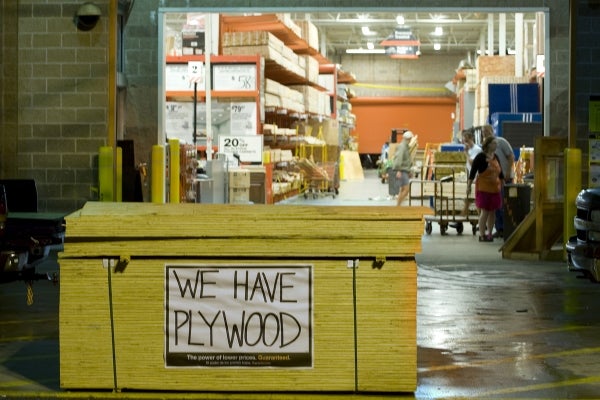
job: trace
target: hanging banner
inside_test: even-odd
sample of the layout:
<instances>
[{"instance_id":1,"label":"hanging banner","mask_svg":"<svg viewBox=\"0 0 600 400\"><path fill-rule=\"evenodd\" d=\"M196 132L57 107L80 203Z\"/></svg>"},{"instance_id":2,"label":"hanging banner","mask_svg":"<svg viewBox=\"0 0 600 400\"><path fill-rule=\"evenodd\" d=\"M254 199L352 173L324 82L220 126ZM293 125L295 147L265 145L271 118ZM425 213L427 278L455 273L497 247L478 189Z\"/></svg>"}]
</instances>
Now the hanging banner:
<instances>
[{"instance_id":1,"label":"hanging banner","mask_svg":"<svg viewBox=\"0 0 600 400\"><path fill-rule=\"evenodd\" d=\"M313 322L312 265L206 265L165 265L165 367L234 367L309 368L313 366Z\"/></svg>"}]
</instances>

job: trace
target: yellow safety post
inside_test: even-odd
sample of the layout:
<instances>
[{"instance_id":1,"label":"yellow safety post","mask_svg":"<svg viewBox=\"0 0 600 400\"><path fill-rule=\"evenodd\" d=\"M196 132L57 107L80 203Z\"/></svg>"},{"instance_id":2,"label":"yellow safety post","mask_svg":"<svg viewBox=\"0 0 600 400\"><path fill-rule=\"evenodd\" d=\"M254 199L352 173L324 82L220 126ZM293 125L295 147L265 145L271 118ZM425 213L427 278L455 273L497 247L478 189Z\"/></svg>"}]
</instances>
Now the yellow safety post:
<instances>
[{"instance_id":1,"label":"yellow safety post","mask_svg":"<svg viewBox=\"0 0 600 400\"><path fill-rule=\"evenodd\" d=\"M117 146L116 151L116 183L115 187L116 195L115 201L122 202L122 148Z\"/></svg>"},{"instance_id":2,"label":"yellow safety post","mask_svg":"<svg viewBox=\"0 0 600 400\"><path fill-rule=\"evenodd\" d=\"M574 220L577 211L576 206L576 198L582 187L581 171L582 167L582 156L581 149L577 148L565 148L565 168L564 191L564 207L563 242L567 242L571 236L575 235ZM566 249L563 249L566 261Z\"/></svg>"},{"instance_id":3,"label":"yellow safety post","mask_svg":"<svg viewBox=\"0 0 600 400\"><path fill-rule=\"evenodd\" d=\"M180 160L179 139L168 139L169 151L169 203L180 203Z\"/></svg>"},{"instance_id":4,"label":"yellow safety post","mask_svg":"<svg viewBox=\"0 0 600 400\"><path fill-rule=\"evenodd\" d=\"M152 150L151 182L151 201L154 203L165 203L165 161L164 146L160 145L153 145Z\"/></svg>"},{"instance_id":5,"label":"yellow safety post","mask_svg":"<svg viewBox=\"0 0 600 400\"><path fill-rule=\"evenodd\" d=\"M345 178L344 157L342 152L339 157L339 174L340 180L344 180Z\"/></svg>"},{"instance_id":6,"label":"yellow safety post","mask_svg":"<svg viewBox=\"0 0 600 400\"><path fill-rule=\"evenodd\" d=\"M108 202L114 201L114 194L113 190L114 186L113 155L113 148L110 146L102 146L99 150L98 172L99 174L99 201Z\"/></svg>"}]
</instances>

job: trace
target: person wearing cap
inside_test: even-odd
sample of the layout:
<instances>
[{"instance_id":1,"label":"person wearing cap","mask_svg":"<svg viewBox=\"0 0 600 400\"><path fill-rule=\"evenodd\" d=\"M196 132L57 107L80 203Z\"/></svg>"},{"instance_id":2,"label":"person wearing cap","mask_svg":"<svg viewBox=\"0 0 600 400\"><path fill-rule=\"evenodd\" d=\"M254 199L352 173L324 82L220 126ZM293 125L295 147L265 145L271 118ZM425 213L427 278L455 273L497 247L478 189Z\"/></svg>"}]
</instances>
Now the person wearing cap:
<instances>
[{"instance_id":1,"label":"person wearing cap","mask_svg":"<svg viewBox=\"0 0 600 400\"><path fill-rule=\"evenodd\" d=\"M409 182L411 174L412 160L410 155L409 144L413 137L413 133L411 131L407 131L403 134L401 143L397 147L393 161L393 168L399 188L399 191L397 199L397 204L399 207L408 194L409 190Z\"/></svg>"}]
</instances>

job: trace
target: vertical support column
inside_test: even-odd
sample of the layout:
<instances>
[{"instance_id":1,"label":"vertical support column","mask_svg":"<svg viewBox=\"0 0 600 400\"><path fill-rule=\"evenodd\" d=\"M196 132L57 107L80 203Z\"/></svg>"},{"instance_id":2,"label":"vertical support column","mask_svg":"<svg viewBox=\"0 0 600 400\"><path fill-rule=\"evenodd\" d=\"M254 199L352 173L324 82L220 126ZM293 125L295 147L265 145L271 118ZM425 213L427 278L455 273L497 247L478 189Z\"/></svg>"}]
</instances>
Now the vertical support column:
<instances>
[{"instance_id":1,"label":"vertical support column","mask_svg":"<svg viewBox=\"0 0 600 400\"><path fill-rule=\"evenodd\" d=\"M494 54L494 17L493 13L489 13L491 14L488 14L488 46L487 50L488 54L486 55L493 56Z\"/></svg>"},{"instance_id":2,"label":"vertical support column","mask_svg":"<svg viewBox=\"0 0 600 400\"><path fill-rule=\"evenodd\" d=\"M504 56L507 54L506 39L506 14L502 12L499 16L499 56Z\"/></svg>"},{"instance_id":3,"label":"vertical support column","mask_svg":"<svg viewBox=\"0 0 600 400\"><path fill-rule=\"evenodd\" d=\"M522 77L524 74L524 58L525 54L524 43L524 25L523 18L524 18L522 13L516 13L515 16L515 77Z\"/></svg>"}]
</instances>

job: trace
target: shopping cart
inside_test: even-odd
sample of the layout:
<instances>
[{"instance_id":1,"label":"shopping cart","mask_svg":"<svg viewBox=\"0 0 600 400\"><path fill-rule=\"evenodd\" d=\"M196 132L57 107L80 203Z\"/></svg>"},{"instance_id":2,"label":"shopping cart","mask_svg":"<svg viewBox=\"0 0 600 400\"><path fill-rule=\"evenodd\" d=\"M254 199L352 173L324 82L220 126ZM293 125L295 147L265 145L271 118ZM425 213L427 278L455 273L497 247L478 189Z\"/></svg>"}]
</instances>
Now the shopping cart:
<instances>
[{"instance_id":1,"label":"shopping cart","mask_svg":"<svg viewBox=\"0 0 600 400\"><path fill-rule=\"evenodd\" d=\"M321 196L327 196L331 195L334 199L338 193L339 187L339 179L337 162L322 162L316 163L308 159L300 159L297 164L303 175L303 185L302 192L305 198L311 196L314 198Z\"/></svg>"},{"instance_id":2,"label":"shopping cart","mask_svg":"<svg viewBox=\"0 0 600 400\"><path fill-rule=\"evenodd\" d=\"M466 168L449 165L431 165L427 168L432 168L437 179L412 179L409 183L409 206L418 201L423 206L430 206L434 211L434 215L425 215L425 232L430 235L433 229L432 225L435 221L439 224L441 234L445 235L450 227L455 228L458 234L462 234L465 223L471 223L473 236L477 233L478 214L473 197L467 197Z\"/></svg>"}]
</instances>

